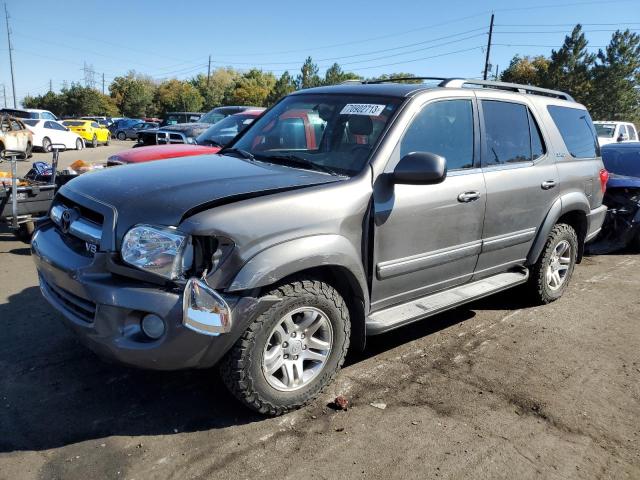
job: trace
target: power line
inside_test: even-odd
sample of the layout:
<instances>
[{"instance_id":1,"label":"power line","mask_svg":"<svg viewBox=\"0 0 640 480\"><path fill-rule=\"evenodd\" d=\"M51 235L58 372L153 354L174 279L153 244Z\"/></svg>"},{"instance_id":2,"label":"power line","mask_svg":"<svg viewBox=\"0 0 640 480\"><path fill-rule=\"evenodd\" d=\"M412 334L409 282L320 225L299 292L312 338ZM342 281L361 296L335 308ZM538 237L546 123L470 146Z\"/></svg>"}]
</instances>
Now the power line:
<instances>
[{"instance_id":1,"label":"power line","mask_svg":"<svg viewBox=\"0 0 640 480\"><path fill-rule=\"evenodd\" d=\"M577 23L553 24L496 24L495 27L560 27L564 26L569 27L573 27L578 24L582 26L611 26L634 25L640 25L640 22L627 22L605 23L589 23L575 22Z\"/></svg>"},{"instance_id":2,"label":"power line","mask_svg":"<svg viewBox=\"0 0 640 480\"><path fill-rule=\"evenodd\" d=\"M458 50L430 56L413 59L390 63L365 67L361 67L356 70L362 70L378 68L390 66L400 65L425 60L436 58L467 52L484 48L484 46L476 46L470 48Z\"/></svg>"}]
</instances>

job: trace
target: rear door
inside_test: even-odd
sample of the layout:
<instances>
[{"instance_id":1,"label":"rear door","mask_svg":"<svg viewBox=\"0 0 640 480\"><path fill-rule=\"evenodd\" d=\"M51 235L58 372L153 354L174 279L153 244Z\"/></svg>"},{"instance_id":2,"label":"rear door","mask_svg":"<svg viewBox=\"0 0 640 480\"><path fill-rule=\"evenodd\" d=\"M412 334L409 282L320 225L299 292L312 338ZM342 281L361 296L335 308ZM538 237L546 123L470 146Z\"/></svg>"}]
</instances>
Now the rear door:
<instances>
[{"instance_id":1,"label":"rear door","mask_svg":"<svg viewBox=\"0 0 640 480\"><path fill-rule=\"evenodd\" d=\"M400 159L410 152L430 152L446 157L448 172L443 183L432 185L392 184L384 174L374 185L374 259L372 285L372 309L379 309L390 305L403 303L430 293L467 282L471 278L480 252L482 228L485 206L485 183L479 164L479 152L478 119L475 98L472 92L452 98L448 96L430 101L417 111L394 150L384 172L391 173Z\"/></svg>"},{"instance_id":2,"label":"rear door","mask_svg":"<svg viewBox=\"0 0 640 480\"><path fill-rule=\"evenodd\" d=\"M537 231L558 195L559 177L554 158L548 154L546 136L540 127L542 123L532 104L524 98L514 100L513 96L479 90L478 95L483 136L482 149L482 165L487 191L486 209L483 233L483 244L474 279L505 271L524 262Z\"/></svg>"}]
</instances>

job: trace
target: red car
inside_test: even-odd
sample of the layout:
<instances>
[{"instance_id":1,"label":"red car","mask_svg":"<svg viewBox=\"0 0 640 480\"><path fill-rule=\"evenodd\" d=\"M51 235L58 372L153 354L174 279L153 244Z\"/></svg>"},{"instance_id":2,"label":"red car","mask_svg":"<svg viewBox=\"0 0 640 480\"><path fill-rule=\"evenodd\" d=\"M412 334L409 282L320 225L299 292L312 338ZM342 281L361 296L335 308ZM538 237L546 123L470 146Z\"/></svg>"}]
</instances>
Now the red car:
<instances>
[{"instance_id":1,"label":"red car","mask_svg":"<svg viewBox=\"0 0 640 480\"><path fill-rule=\"evenodd\" d=\"M113 166L134 163L139 163L172 158L216 153L238 134L248 127L254 120L262 114L264 110L247 110L227 117L214 124L194 139L196 143L168 144L147 146L124 151L111 156L107 160L107 166Z\"/></svg>"}]
</instances>

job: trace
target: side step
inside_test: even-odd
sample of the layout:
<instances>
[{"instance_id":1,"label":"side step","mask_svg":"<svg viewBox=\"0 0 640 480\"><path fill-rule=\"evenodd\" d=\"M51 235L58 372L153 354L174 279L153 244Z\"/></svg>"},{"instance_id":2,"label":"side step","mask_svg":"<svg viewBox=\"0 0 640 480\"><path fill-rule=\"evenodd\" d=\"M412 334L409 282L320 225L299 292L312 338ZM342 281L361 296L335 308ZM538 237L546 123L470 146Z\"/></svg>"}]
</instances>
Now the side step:
<instances>
[{"instance_id":1,"label":"side step","mask_svg":"<svg viewBox=\"0 0 640 480\"><path fill-rule=\"evenodd\" d=\"M503 273L420 298L407 303L390 307L371 314L366 321L366 335L377 335L442 312L477 299L482 298L526 282L529 276L528 270L524 269L523 271Z\"/></svg>"}]
</instances>

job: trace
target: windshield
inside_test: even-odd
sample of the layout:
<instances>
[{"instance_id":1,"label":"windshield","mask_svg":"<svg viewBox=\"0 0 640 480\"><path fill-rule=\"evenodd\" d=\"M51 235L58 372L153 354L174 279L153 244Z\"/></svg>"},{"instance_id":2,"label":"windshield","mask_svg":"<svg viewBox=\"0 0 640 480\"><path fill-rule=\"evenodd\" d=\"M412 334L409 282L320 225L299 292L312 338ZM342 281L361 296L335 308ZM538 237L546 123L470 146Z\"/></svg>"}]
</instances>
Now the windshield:
<instances>
[{"instance_id":1,"label":"windshield","mask_svg":"<svg viewBox=\"0 0 640 480\"><path fill-rule=\"evenodd\" d=\"M640 152L640 147L628 148L621 148L617 146L608 146L602 149L602 158L606 170L613 174L624 176L640 177L640 163L637 159ZM628 145L632 144L624 144Z\"/></svg>"},{"instance_id":2,"label":"windshield","mask_svg":"<svg viewBox=\"0 0 640 480\"><path fill-rule=\"evenodd\" d=\"M603 124L594 123L595 128L597 133L597 136L603 138L612 138L614 135L615 129L615 125Z\"/></svg>"},{"instance_id":3,"label":"windshield","mask_svg":"<svg viewBox=\"0 0 640 480\"><path fill-rule=\"evenodd\" d=\"M209 123L214 124L220 121L226 117L224 114L216 112L212 110L201 117L198 121L202 123Z\"/></svg>"},{"instance_id":4,"label":"windshield","mask_svg":"<svg viewBox=\"0 0 640 480\"><path fill-rule=\"evenodd\" d=\"M250 128L232 147L254 156L256 160L287 164L295 167L330 171L343 174L352 175L361 171L367 162L374 146L392 116L401 102L400 98L358 95L328 94L297 94L285 98L257 121Z\"/></svg>"},{"instance_id":5,"label":"windshield","mask_svg":"<svg viewBox=\"0 0 640 480\"><path fill-rule=\"evenodd\" d=\"M225 118L211 126L196 138L196 142L201 145L225 146L230 141L239 133L245 130L257 117L256 115L236 114Z\"/></svg>"}]
</instances>

